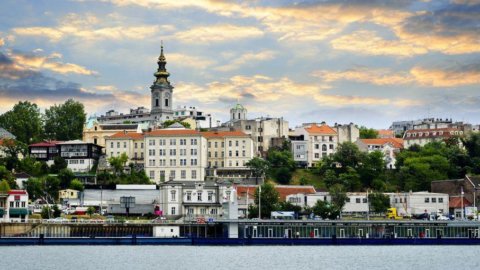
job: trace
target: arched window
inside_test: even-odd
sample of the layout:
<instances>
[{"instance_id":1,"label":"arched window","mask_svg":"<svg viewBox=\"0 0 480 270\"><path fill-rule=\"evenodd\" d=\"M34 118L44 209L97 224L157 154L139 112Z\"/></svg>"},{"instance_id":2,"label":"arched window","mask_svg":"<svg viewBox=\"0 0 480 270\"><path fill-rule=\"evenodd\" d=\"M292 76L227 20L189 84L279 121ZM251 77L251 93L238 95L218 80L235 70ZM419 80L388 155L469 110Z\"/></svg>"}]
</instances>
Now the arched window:
<instances>
[{"instance_id":1,"label":"arched window","mask_svg":"<svg viewBox=\"0 0 480 270\"><path fill-rule=\"evenodd\" d=\"M169 102L168 98L166 99L165 100L165 107L168 107L169 106Z\"/></svg>"},{"instance_id":2,"label":"arched window","mask_svg":"<svg viewBox=\"0 0 480 270\"><path fill-rule=\"evenodd\" d=\"M241 115L242 114L238 113L238 119L241 119Z\"/></svg>"},{"instance_id":3,"label":"arched window","mask_svg":"<svg viewBox=\"0 0 480 270\"><path fill-rule=\"evenodd\" d=\"M155 99L155 106L158 107L159 105L159 99L157 99L159 98Z\"/></svg>"},{"instance_id":4,"label":"arched window","mask_svg":"<svg viewBox=\"0 0 480 270\"><path fill-rule=\"evenodd\" d=\"M327 151L327 147L324 143L322 146L322 151Z\"/></svg>"}]
</instances>

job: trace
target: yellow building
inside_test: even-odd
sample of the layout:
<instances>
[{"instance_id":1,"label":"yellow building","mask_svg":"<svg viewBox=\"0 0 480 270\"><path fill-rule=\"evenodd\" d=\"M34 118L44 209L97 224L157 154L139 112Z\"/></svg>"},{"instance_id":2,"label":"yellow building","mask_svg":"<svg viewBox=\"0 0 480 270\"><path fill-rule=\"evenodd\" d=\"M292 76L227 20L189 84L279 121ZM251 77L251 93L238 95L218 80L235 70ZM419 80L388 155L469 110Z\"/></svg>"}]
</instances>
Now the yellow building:
<instances>
[{"instance_id":1,"label":"yellow building","mask_svg":"<svg viewBox=\"0 0 480 270\"><path fill-rule=\"evenodd\" d=\"M143 166L144 164L144 135L145 134L141 133L122 131L123 132L118 132L110 136L105 139L106 145L105 151L107 156L107 158L120 156L122 153L126 153L129 159L127 163L131 163L136 164Z\"/></svg>"},{"instance_id":2,"label":"yellow building","mask_svg":"<svg viewBox=\"0 0 480 270\"><path fill-rule=\"evenodd\" d=\"M111 136L119 132L127 131L128 132L134 132L141 133L143 128L146 128L144 124L101 124L94 120L90 120L84 125L83 134L83 141L87 143L93 143L102 146L106 150L106 141L105 143L106 138Z\"/></svg>"},{"instance_id":3,"label":"yellow building","mask_svg":"<svg viewBox=\"0 0 480 270\"><path fill-rule=\"evenodd\" d=\"M59 199L78 199L78 197L79 191L71 189L65 189L63 190L59 190Z\"/></svg>"}]
</instances>

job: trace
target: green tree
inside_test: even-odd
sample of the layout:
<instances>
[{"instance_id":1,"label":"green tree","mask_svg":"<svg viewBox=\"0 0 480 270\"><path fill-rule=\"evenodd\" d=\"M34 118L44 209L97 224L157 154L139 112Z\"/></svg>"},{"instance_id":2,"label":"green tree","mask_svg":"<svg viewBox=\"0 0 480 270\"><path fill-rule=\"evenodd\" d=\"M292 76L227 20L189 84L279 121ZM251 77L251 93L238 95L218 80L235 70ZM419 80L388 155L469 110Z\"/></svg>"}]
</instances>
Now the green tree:
<instances>
[{"instance_id":1,"label":"green tree","mask_svg":"<svg viewBox=\"0 0 480 270\"><path fill-rule=\"evenodd\" d=\"M51 165L50 170L51 173L56 174L60 172L62 170L67 168L68 166L68 165L65 159L59 156L56 156L54 159L54 164Z\"/></svg>"},{"instance_id":2,"label":"green tree","mask_svg":"<svg viewBox=\"0 0 480 270\"><path fill-rule=\"evenodd\" d=\"M384 154L379 151L374 151L367 154L365 158L362 162L362 164L358 170L361 180L363 187L372 187L372 182L376 179L381 179L383 178L386 165L384 158Z\"/></svg>"},{"instance_id":3,"label":"green tree","mask_svg":"<svg viewBox=\"0 0 480 270\"><path fill-rule=\"evenodd\" d=\"M83 126L86 120L86 116L83 104L72 99L68 99L64 104L51 106L50 108L45 110L45 124L44 128L46 136L50 139L66 141L71 140L80 139L82 138Z\"/></svg>"},{"instance_id":4,"label":"green tree","mask_svg":"<svg viewBox=\"0 0 480 270\"><path fill-rule=\"evenodd\" d=\"M58 206L59 205L55 204L52 207L52 213L54 218L57 218L61 216L61 211Z\"/></svg>"},{"instance_id":5,"label":"green tree","mask_svg":"<svg viewBox=\"0 0 480 270\"><path fill-rule=\"evenodd\" d=\"M476 158L476 157L480 158L480 133L471 133L468 137L462 140L464 146L468 152L469 156L472 158Z\"/></svg>"},{"instance_id":6,"label":"green tree","mask_svg":"<svg viewBox=\"0 0 480 270\"><path fill-rule=\"evenodd\" d=\"M246 166L251 170L254 177L255 177L257 181L258 183L258 179L264 176L269 169L269 163L265 160L261 158L257 157L254 157L246 163Z\"/></svg>"},{"instance_id":7,"label":"green tree","mask_svg":"<svg viewBox=\"0 0 480 270\"><path fill-rule=\"evenodd\" d=\"M378 131L374 129L365 127L366 126L361 126L359 129L359 133L360 139L371 139L378 138Z\"/></svg>"},{"instance_id":8,"label":"green tree","mask_svg":"<svg viewBox=\"0 0 480 270\"><path fill-rule=\"evenodd\" d=\"M77 179L73 179L70 184L69 188L72 189L79 191L83 191L84 190L84 186L82 182L81 181Z\"/></svg>"},{"instance_id":9,"label":"green tree","mask_svg":"<svg viewBox=\"0 0 480 270\"><path fill-rule=\"evenodd\" d=\"M113 167L115 174L116 175L120 175L118 174L123 173L123 170L128 160L128 157L126 153L124 151L120 156L116 157L112 157L108 158L108 160L109 164Z\"/></svg>"},{"instance_id":10,"label":"green tree","mask_svg":"<svg viewBox=\"0 0 480 270\"><path fill-rule=\"evenodd\" d=\"M347 195L344 186L340 185L341 184L337 184L331 187L330 187L329 191L331 198L331 202L334 209L336 211L340 214L347 200Z\"/></svg>"},{"instance_id":11,"label":"green tree","mask_svg":"<svg viewBox=\"0 0 480 270\"><path fill-rule=\"evenodd\" d=\"M2 145L0 145L0 151L4 152L6 156L5 156L7 168L10 170L17 167L19 162L20 156L27 156L28 150L28 149L27 145L19 141L18 141L11 139L2 139Z\"/></svg>"},{"instance_id":12,"label":"green tree","mask_svg":"<svg viewBox=\"0 0 480 270\"><path fill-rule=\"evenodd\" d=\"M43 199L45 194L44 193L44 189L43 182L38 178L30 178L24 183L24 187L27 191L31 200L34 201L38 199Z\"/></svg>"},{"instance_id":13,"label":"green tree","mask_svg":"<svg viewBox=\"0 0 480 270\"><path fill-rule=\"evenodd\" d=\"M357 191L361 190L362 184L360 180L360 176L355 169L351 168L352 167L347 167L347 171L344 173L339 174L339 178L341 183L350 191Z\"/></svg>"},{"instance_id":14,"label":"green tree","mask_svg":"<svg viewBox=\"0 0 480 270\"><path fill-rule=\"evenodd\" d=\"M12 110L8 111L2 115L0 115L0 126L1 126L15 135L17 140L25 144L31 144L29 143L40 141L42 138L42 121L40 111L37 105L28 101L22 101L13 106Z\"/></svg>"},{"instance_id":15,"label":"green tree","mask_svg":"<svg viewBox=\"0 0 480 270\"><path fill-rule=\"evenodd\" d=\"M46 206L45 205L42 209L41 213L42 219L50 219L53 215L52 216L52 211L50 207Z\"/></svg>"},{"instance_id":16,"label":"green tree","mask_svg":"<svg viewBox=\"0 0 480 270\"><path fill-rule=\"evenodd\" d=\"M277 209L279 210L277 211L291 211L296 213L300 213L303 207L295 205L287 201L283 201L281 202L280 202Z\"/></svg>"},{"instance_id":17,"label":"green tree","mask_svg":"<svg viewBox=\"0 0 480 270\"><path fill-rule=\"evenodd\" d=\"M10 186L8 182L4 179L5 180L0 181L0 194L3 193L8 193L10 190Z\"/></svg>"},{"instance_id":18,"label":"green tree","mask_svg":"<svg viewBox=\"0 0 480 270\"><path fill-rule=\"evenodd\" d=\"M12 173L4 166L0 166L0 180L3 180L7 182L10 188L17 188L16 180Z\"/></svg>"},{"instance_id":19,"label":"green tree","mask_svg":"<svg viewBox=\"0 0 480 270\"><path fill-rule=\"evenodd\" d=\"M302 176L299 180L299 184L302 185L308 185L309 183L308 177L307 179L305 176Z\"/></svg>"},{"instance_id":20,"label":"green tree","mask_svg":"<svg viewBox=\"0 0 480 270\"><path fill-rule=\"evenodd\" d=\"M64 189L69 187L71 184L72 180L76 179L74 174L70 169L66 168L60 170L57 176L59 180L60 184L60 188Z\"/></svg>"},{"instance_id":21,"label":"green tree","mask_svg":"<svg viewBox=\"0 0 480 270\"><path fill-rule=\"evenodd\" d=\"M47 195L47 199L49 202L53 202L57 201L59 193L60 187L60 181L58 177L51 176L47 176L42 178L42 181L44 186L44 190Z\"/></svg>"},{"instance_id":22,"label":"green tree","mask_svg":"<svg viewBox=\"0 0 480 270\"><path fill-rule=\"evenodd\" d=\"M354 169L358 167L361 162L365 159L365 153L361 152L356 144L349 142L345 142L338 145L337 150L333 156L333 161L339 163L341 166L343 171L346 171L348 167L354 168Z\"/></svg>"},{"instance_id":23,"label":"green tree","mask_svg":"<svg viewBox=\"0 0 480 270\"><path fill-rule=\"evenodd\" d=\"M31 157L28 156L19 161L17 168L17 171L22 171L33 176L38 177L43 176L47 174L49 169L47 164L43 161L38 161Z\"/></svg>"},{"instance_id":24,"label":"green tree","mask_svg":"<svg viewBox=\"0 0 480 270\"><path fill-rule=\"evenodd\" d=\"M262 203L260 204L261 210L261 214L262 218L269 218L272 211L276 211L278 209L279 195L278 191L277 191L272 183L266 182L255 190L255 203L258 207L260 201ZM262 190L259 192L259 188Z\"/></svg>"},{"instance_id":25,"label":"green tree","mask_svg":"<svg viewBox=\"0 0 480 270\"><path fill-rule=\"evenodd\" d=\"M94 207L90 206L89 208L88 206L86 213L91 217L96 211Z\"/></svg>"},{"instance_id":26,"label":"green tree","mask_svg":"<svg viewBox=\"0 0 480 270\"><path fill-rule=\"evenodd\" d=\"M339 211L337 206L336 208L331 202L326 201L318 200L312 208L313 213L317 216L319 216L323 219L332 219L330 220L338 219L336 218L341 215Z\"/></svg>"},{"instance_id":27,"label":"green tree","mask_svg":"<svg viewBox=\"0 0 480 270\"><path fill-rule=\"evenodd\" d=\"M267 161L270 165L268 172L269 176L274 179L278 182L282 184L288 184L290 181L294 171L296 167L291 151L287 150L280 151L273 149L269 149L267 156Z\"/></svg>"},{"instance_id":28,"label":"green tree","mask_svg":"<svg viewBox=\"0 0 480 270\"><path fill-rule=\"evenodd\" d=\"M378 213L385 213L390 206L390 200L389 196L379 192L374 192L376 193L370 193L368 197L369 202L370 206L370 211L372 211Z\"/></svg>"},{"instance_id":29,"label":"green tree","mask_svg":"<svg viewBox=\"0 0 480 270\"><path fill-rule=\"evenodd\" d=\"M189 123L177 120L167 120L162 123L162 124L164 128L167 128L175 123L178 123L185 127L185 128L190 129L191 127L191 125Z\"/></svg>"}]
</instances>

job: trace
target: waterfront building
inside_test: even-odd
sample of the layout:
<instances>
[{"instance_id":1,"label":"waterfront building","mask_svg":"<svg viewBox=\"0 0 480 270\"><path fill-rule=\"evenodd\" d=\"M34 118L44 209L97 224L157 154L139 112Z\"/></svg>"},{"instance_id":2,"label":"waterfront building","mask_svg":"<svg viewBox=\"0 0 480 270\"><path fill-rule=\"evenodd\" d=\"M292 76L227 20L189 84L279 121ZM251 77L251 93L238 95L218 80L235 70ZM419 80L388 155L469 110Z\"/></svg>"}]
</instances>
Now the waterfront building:
<instances>
[{"instance_id":1,"label":"waterfront building","mask_svg":"<svg viewBox=\"0 0 480 270\"><path fill-rule=\"evenodd\" d=\"M394 169L396 161L396 156L400 151L403 147L403 139L397 138L381 138L379 139L358 139L356 143L360 150L370 153L374 151L379 151L383 153L385 162L386 164L386 168L390 169Z\"/></svg>"},{"instance_id":2,"label":"waterfront building","mask_svg":"<svg viewBox=\"0 0 480 270\"><path fill-rule=\"evenodd\" d=\"M201 133L207 140L207 165L208 175L212 180L221 179L240 180L251 176L251 171L245 164L254 157L253 142L252 138L248 135L241 131L210 131Z\"/></svg>"},{"instance_id":3,"label":"waterfront building","mask_svg":"<svg viewBox=\"0 0 480 270\"><path fill-rule=\"evenodd\" d=\"M386 193L390 198L390 205L397 209L397 213L402 216L415 215L427 213L429 214L434 213L444 214L448 214L449 204L449 195L445 193L427 192L399 192L397 193Z\"/></svg>"},{"instance_id":4,"label":"waterfront building","mask_svg":"<svg viewBox=\"0 0 480 270\"><path fill-rule=\"evenodd\" d=\"M199 131L187 129L176 122L168 128L155 130L145 133L145 172L150 179L156 183L168 181L203 181L205 177L207 165L207 140Z\"/></svg>"},{"instance_id":5,"label":"waterfront building","mask_svg":"<svg viewBox=\"0 0 480 270\"><path fill-rule=\"evenodd\" d=\"M26 190L11 190L5 193L0 193L0 221L7 222L23 222L28 220L28 194Z\"/></svg>"},{"instance_id":6,"label":"waterfront building","mask_svg":"<svg viewBox=\"0 0 480 270\"><path fill-rule=\"evenodd\" d=\"M407 130L404 135L403 140L404 138L404 147L407 148L413 145L418 145L423 146L431 142L445 141L451 138L457 137L461 137L464 135L464 131L456 128L440 128L438 129L417 129Z\"/></svg>"},{"instance_id":7,"label":"waterfront building","mask_svg":"<svg viewBox=\"0 0 480 270\"><path fill-rule=\"evenodd\" d=\"M110 136L105 139L106 145L105 151L107 158L114 157L119 157L124 152L128 157L127 165L131 163L140 169L144 168L144 146L145 142L143 133L131 132L124 131L122 132L118 132Z\"/></svg>"},{"instance_id":8,"label":"waterfront building","mask_svg":"<svg viewBox=\"0 0 480 270\"><path fill-rule=\"evenodd\" d=\"M290 136L292 151L294 160L300 165L305 165L309 167L313 166L323 158L334 153L338 145L339 138L337 132L331 127L322 122L319 126L315 123L308 123L296 128L293 136Z\"/></svg>"},{"instance_id":9,"label":"waterfront building","mask_svg":"<svg viewBox=\"0 0 480 270\"><path fill-rule=\"evenodd\" d=\"M480 177L471 175L467 175L463 178L459 179L452 179L432 181L431 184L431 188L432 192L444 193L448 194L451 198L458 197L464 197L468 201L474 205L472 206L478 207L480 200ZM463 190L463 195L461 194Z\"/></svg>"},{"instance_id":10,"label":"waterfront building","mask_svg":"<svg viewBox=\"0 0 480 270\"><path fill-rule=\"evenodd\" d=\"M234 200L234 187L230 185L222 185L214 182L194 181L169 181L161 184L161 196L160 207L165 217L177 219L182 217L186 220L197 220L200 218L207 222L209 218L219 219L224 215L222 204Z\"/></svg>"},{"instance_id":11,"label":"waterfront building","mask_svg":"<svg viewBox=\"0 0 480 270\"><path fill-rule=\"evenodd\" d=\"M41 161L45 161L48 165L52 165L54 162L54 158L58 156L62 157L67 163L67 167L74 172L83 172L81 173L89 172L94 166L100 157L102 151L102 147L92 143L88 143L78 140L73 140L64 142L56 141L46 141L29 145L29 155L34 158Z\"/></svg>"}]
</instances>

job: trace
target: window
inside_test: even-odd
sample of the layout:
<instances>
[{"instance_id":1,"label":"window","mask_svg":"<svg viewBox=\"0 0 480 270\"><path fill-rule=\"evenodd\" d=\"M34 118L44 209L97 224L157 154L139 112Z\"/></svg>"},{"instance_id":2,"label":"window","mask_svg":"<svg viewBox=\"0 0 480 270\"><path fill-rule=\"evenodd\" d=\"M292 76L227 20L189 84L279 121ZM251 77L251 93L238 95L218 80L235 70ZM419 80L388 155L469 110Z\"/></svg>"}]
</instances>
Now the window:
<instances>
[{"instance_id":1,"label":"window","mask_svg":"<svg viewBox=\"0 0 480 270\"><path fill-rule=\"evenodd\" d=\"M171 201L176 201L176 192L177 191L173 190L170 192L171 196Z\"/></svg>"},{"instance_id":2,"label":"window","mask_svg":"<svg viewBox=\"0 0 480 270\"><path fill-rule=\"evenodd\" d=\"M196 156L197 154L197 149L191 149L191 154L192 156Z\"/></svg>"},{"instance_id":3,"label":"window","mask_svg":"<svg viewBox=\"0 0 480 270\"><path fill-rule=\"evenodd\" d=\"M120 148L120 142L117 142L117 148Z\"/></svg>"},{"instance_id":4,"label":"window","mask_svg":"<svg viewBox=\"0 0 480 270\"><path fill-rule=\"evenodd\" d=\"M196 170L192 170L191 173L191 177L192 179L196 179L197 177L197 171Z\"/></svg>"},{"instance_id":5,"label":"window","mask_svg":"<svg viewBox=\"0 0 480 270\"><path fill-rule=\"evenodd\" d=\"M320 156L319 155L319 154L320 153L315 153L314 156L317 160Z\"/></svg>"},{"instance_id":6,"label":"window","mask_svg":"<svg viewBox=\"0 0 480 270\"><path fill-rule=\"evenodd\" d=\"M239 146L239 141L237 139L235 142L235 146L239 147L237 146Z\"/></svg>"},{"instance_id":7,"label":"window","mask_svg":"<svg viewBox=\"0 0 480 270\"><path fill-rule=\"evenodd\" d=\"M114 144L115 143L111 142L110 147L113 148L114 148Z\"/></svg>"},{"instance_id":8,"label":"window","mask_svg":"<svg viewBox=\"0 0 480 270\"><path fill-rule=\"evenodd\" d=\"M186 201L191 201L191 192L187 192L186 199Z\"/></svg>"},{"instance_id":9,"label":"window","mask_svg":"<svg viewBox=\"0 0 480 270\"><path fill-rule=\"evenodd\" d=\"M251 130L251 126L250 125L246 125L245 128L247 130Z\"/></svg>"},{"instance_id":10,"label":"window","mask_svg":"<svg viewBox=\"0 0 480 270\"><path fill-rule=\"evenodd\" d=\"M332 144L330 144L329 147L330 150L333 150L334 149L334 145Z\"/></svg>"},{"instance_id":11,"label":"window","mask_svg":"<svg viewBox=\"0 0 480 270\"><path fill-rule=\"evenodd\" d=\"M227 142L229 143L229 147L233 146L232 145L232 141Z\"/></svg>"},{"instance_id":12,"label":"window","mask_svg":"<svg viewBox=\"0 0 480 270\"><path fill-rule=\"evenodd\" d=\"M170 145L176 145L176 140L174 139L170 139Z\"/></svg>"},{"instance_id":13,"label":"window","mask_svg":"<svg viewBox=\"0 0 480 270\"><path fill-rule=\"evenodd\" d=\"M21 203L21 207L24 208L26 207L26 202L22 201Z\"/></svg>"},{"instance_id":14,"label":"window","mask_svg":"<svg viewBox=\"0 0 480 270\"><path fill-rule=\"evenodd\" d=\"M237 151L239 150L235 151L235 156L238 157L239 155L239 151Z\"/></svg>"},{"instance_id":15,"label":"window","mask_svg":"<svg viewBox=\"0 0 480 270\"><path fill-rule=\"evenodd\" d=\"M200 211L201 214L204 215L206 214L206 209L205 208L201 208Z\"/></svg>"},{"instance_id":16,"label":"window","mask_svg":"<svg viewBox=\"0 0 480 270\"><path fill-rule=\"evenodd\" d=\"M154 172L153 170L149 172L149 177L150 179L154 179L155 177L155 170Z\"/></svg>"},{"instance_id":17,"label":"window","mask_svg":"<svg viewBox=\"0 0 480 270\"><path fill-rule=\"evenodd\" d=\"M180 156L186 156L186 149L180 149Z\"/></svg>"},{"instance_id":18,"label":"window","mask_svg":"<svg viewBox=\"0 0 480 270\"><path fill-rule=\"evenodd\" d=\"M171 179L175 179L175 170L171 170L170 173L170 177Z\"/></svg>"},{"instance_id":19,"label":"window","mask_svg":"<svg viewBox=\"0 0 480 270\"><path fill-rule=\"evenodd\" d=\"M226 191L226 200L229 201L230 201L231 191Z\"/></svg>"},{"instance_id":20,"label":"window","mask_svg":"<svg viewBox=\"0 0 480 270\"><path fill-rule=\"evenodd\" d=\"M10 207L13 208L14 206L14 202L12 200L10 203Z\"/></svg>"},{"instance_id":21,"label":"window","mask_svg":"<svg viewBox=\"0 0 480 270\"><path fill-rule=\"evenodd\" d=\"M207 198L209 202L213 201L213 192L208 192L208 198Z\"/></svg>"},{"instance_id":22,"label":"window","mask_svg":"<svg viewBox=\"0 0 480 270\"><path fill-rule=\"evenodd\" d=\"M176 154L176 149L170 149L170 154L171 156L175 156Z\"/></svg>"},{"instance_id":23,"label":"window","mask_svg":"<svg viewBox=\"0 0 480 270\"><path fill-rule=\"evenodd\" d=\"M319 144L315 144L315 149L319 149Z\"/></svg>"},{"instance_id":24,"label":"window","mask_svg":"<svg viewBox=\"0 0 480 270\"><path fill-rule=\"evenodd\" d=\"M155 166L155 160L151 160L153 159L149 160L149 166Z\"/></svg>"},{"instance_id":25,"label":"window","mask_svg":"<svg viewBox=\"0 0 480 270\"><path fill-rule=\"evenodd\" d=\"M155 144L155 140L151 140L153 139L149 140L149 146L154 146Z\"/></svg>"},{"instance_id":26,"label":"window","mask_svg":"<svg viewBox=\"0 0 480 270\"><path fill-rule=\"evenodd\" d=\"M197 139L191 139L191 145L197 145Z\"/></svg>"},{"instance_id":27,"label":"window","mask_svg":"<svg viewBox=\"0 0 480 270\"><path fill-rule=\"evenodd\" d=\"M356 203L360 203L361 202L360 198L356 198Z\"/></svg>"},{"instance_id":28,"label":"window","mask_svg":"<svg viewBox=\"0 0 480 270\"><path fill-rule=\"evenodd\" d=\"M169 99L165 99L165 107L168 107L169 105ZM158 100L157 99L157 101L158 101Z\"/></svg>"},{"instance_id":29,"label":"window","mask_svg":"<svg viewBox=\"0 0 480 270\"><path fill-rule=\"evenodd\" d=\"M443 198L438 198L438 202L441 203L443 203Z\"/></svg>"},{"instance_id":30,"label":"window","mask_svg":"<svg viewBox=\"0 0 480 270\"><path fill-rule=\"evenodd\" d=\"M202 201L202 192L197 192L197 201L200 201L198 202Z\"/></svg>"},{"instance_id":31,"label":"window","mask_svg":"<svg viewBox=\"0 0 480 270\"><path fill-rule=\"evenodd\" d=\"M429 197L425 198L425 203L429 203L429 198L427 198Z\"/></svg>"},{"instance_id":32,"label":"window","mask_svg":"<svg viewBox=\"0 0 480 270\"><path fill-rule=\"evenodd\" d=\"M175 207L171 207L171 215L176 215L176 208Z\"/></svg>"},{"instance_id":33,"label":"window","mask_svg":"<svg viewBox=\"0 0 480 270\"><path fill-rule=\"evenodd\" d=\"M363 203L367 203L367 198L363 198L362 201Z\"/></svg>"},{"instance_id":34,"label":"window","mask_svg":"<svg viewBox=\"0 0 480 270\"><path fill-rule=\"evenodd\" d=\"M135 143L134 146L135 149L139 148L138 147L138 143Z\"/></svg>"},{"instance_id":35,"label":"window","mask_svg":"<svg viewBox=\"0 0 480 270\"><path fill-rule=\"evenodd\" d=\"M218 147L218 142L214 142L215 149L216 148Z\"/></svg>"},{"instance_id":36,"label":"window","mask_svg":"<svg viewBox=\"0 0 480 270\"><path fill-rule=\"evenodd\" d=\"M197 165L197 159L191 159L191 165L193 166Z\"/></svg>"},{"instance_id":37,"label":"window","mask_svg":"<svg viewBox=\"0 0 480 270\"><path fill-rule=\"evenodd\" d=\"M160 172L160 179L163 183L165 180L165 172L166 171L162 170Z\"/></svg>"},{"instance_id":38,"label":"window","mask_svg":"<svg viewBox=\"0 0 480 270\"><path fill-rule=\"evenodd\" d=\"M176 159L170 159L170 166L176 166Z\"/></svg>"},{"instance_id":39,"label":"window","mask_svg":"<svg viewBox=\"0 0 480 270\"><path fill-rule=\"evenodd\" d=\"M323 144L322 147L322 151L327 151L327 145Z\"/></svg>"},{"instance_id":40,"label":"window","mask_svg":"<svg viewBox=\"0 0 480 270\"><path fill-rule=\"evenodd\" d=\"M124 141L123 147L126 148L127 147L127 143L125 142Z\"/></svg>"},{"instance_id":41,"label":"window","mask_svg":"<svg viewBox=\"0 0 480 270\"><path fill-rule=\"evenodd\" d=\"M232 151L229 151L229 157L232 157Z\"/></svg>"},{"instance_id":42,"label":"window","mask_svg":"<svg viewBox=\"0 0 480 270\"><path fill-rule=\"evenodd\" d=\"M217 209L215 208L213 210L212 208L210 212L212 215L216 215L217 213Z\"/></svg>"},{"instance_id":43,"label":"window","mask_svg":"<svg viewBox=\"0 0 480 270\"><path fill-rule=\"evenodd\" d=\"M186 145L186 139L180 139L180 145Z\"/></svg>"},{"instance_id":44,"label":"window","mask_svg":"<svg viewBox=\"0 0 480 270\"><path fill-rule=\"evenodd\" d=\"M431 201L432 203L436 203L436 198L432 198Z\"/></svg>"},{"instance_id":45,"label":"window","mask_svg":"<svg viewBox=\"0 0 480 270\"><path fill-rule=\"evenodd\" d=\"M186 179L186 170L181 170L181 179Z\"/></svg>"},{"instance_id":46,"label":"window","mask_svg":"<svg viewBox=\"0 0 480 270\"><path fill-rule=\"evenodd\" d=\"M242 156L245 157L246 155L246 151L244 149L242 152Z\"/></svg>"},{"instance_id":47,"label":"window","mask_svg":"<svg viewBox=\"0 0 480 270\"><path fill-rule=\"evenodd\" d=\"M208 146L210 149L211 145L211 142L208 142Z\"/></svg>"}]
</instances>

